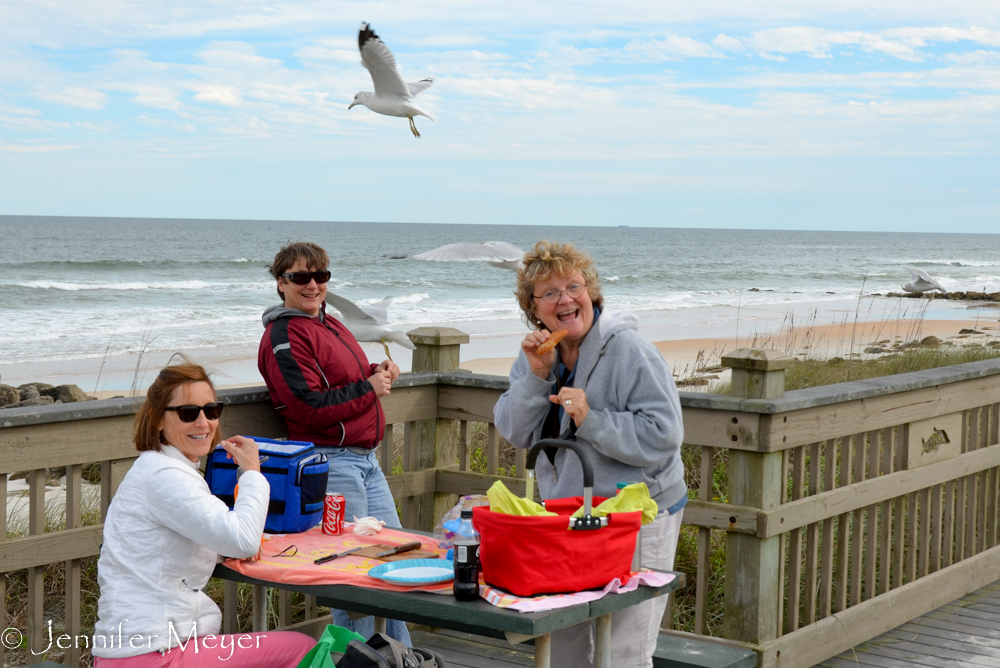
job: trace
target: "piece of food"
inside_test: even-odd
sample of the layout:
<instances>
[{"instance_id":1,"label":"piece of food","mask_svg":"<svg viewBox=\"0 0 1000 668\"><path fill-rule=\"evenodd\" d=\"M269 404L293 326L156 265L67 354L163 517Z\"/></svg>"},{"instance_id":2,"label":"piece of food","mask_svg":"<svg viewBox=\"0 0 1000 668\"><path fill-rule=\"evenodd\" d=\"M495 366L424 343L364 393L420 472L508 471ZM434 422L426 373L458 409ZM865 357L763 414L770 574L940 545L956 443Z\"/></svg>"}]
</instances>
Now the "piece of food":
<instances>
[{"instance_id":1,"label":"piece of food","mask_svg":"<svg viewBox=\"0 0 1000 668\"><path fill-rule=\"evenodd\" d=\"M568 330L564 329L561 329L551 333L549 339L537 347L536 354L540 356L548 353L568 334Z\"/></svg>"}]
</instances>

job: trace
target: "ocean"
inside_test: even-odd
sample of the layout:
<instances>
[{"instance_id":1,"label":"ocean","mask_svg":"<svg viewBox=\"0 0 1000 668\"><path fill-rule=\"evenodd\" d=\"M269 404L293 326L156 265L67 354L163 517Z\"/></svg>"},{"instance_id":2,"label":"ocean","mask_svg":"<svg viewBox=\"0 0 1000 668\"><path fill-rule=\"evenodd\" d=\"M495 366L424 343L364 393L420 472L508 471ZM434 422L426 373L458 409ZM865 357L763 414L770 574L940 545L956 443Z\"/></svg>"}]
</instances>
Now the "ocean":
<instances>
[{"instance_id":1,"label":"ocean","mask_svg":"<svg viewBox=\"0 0 1000 668\"><path fill-rule=\"evenodd\" d=\"M260 312L278 301L267 267L278 247L291 240L312 240L327 249L332 260L330 290L363 305L392 295L397 302L389 314L394 328L405 330L424 325L446 325L473 332L479 339L524 330L513 294L514 274L479 263L428 263L406 257L454 241L503 240L527 249L540 239L570 241L593 254L601 274L606 301L610 309L669 314L675 319L723 310L817 308L899 289L909 276L901 265L916 265L940 280L950 290L1000 291L1000 236L995 235L610 227L457 225L229 220L189 220L0 216L0 365L108 358L131 354L221 348L255 350L261 333ZM885 299L883 311L902 301L910 312L918 310L919 302Z\"/></svg>"}]
</instances>

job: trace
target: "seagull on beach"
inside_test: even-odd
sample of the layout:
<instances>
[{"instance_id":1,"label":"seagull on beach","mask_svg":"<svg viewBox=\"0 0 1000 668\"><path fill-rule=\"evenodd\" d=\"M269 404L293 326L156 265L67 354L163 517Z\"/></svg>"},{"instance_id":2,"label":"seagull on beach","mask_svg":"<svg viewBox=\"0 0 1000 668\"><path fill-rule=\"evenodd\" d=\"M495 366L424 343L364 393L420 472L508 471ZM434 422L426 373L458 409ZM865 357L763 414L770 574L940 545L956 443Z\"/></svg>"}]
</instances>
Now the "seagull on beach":
<instances>
[{"instance_id":1,"label":"seagull on beach","mask_svg":"<svg viewBox=\"0 0 1000 668\"><path fill-rule=\"evenodd\" d=\"M359 31L358 42L363 66L369 71L375 89L374 93L365 91L357 93L349 108L358 105L362 105L379 114L408 118L411 130L416 139L421 136L414 123L414 116L420 115L435 120L430 114L410 100L433 84L433 78L427 78L409 84L404 81L396 64L393 54L367 23L362 23Z\"/></svg>"},{"instance_id":2,"label":"seagull on beach","mask_svg":"<svg viewBox=\"0 0 1000 668\"><path fill-rule=\"evenodd\" d=\"M325 301L341 313L341 320L358 342L378 342L382 344L389 359L392 359L387 345L390 341L410 350L416 350L415 344L402 332L390 329L388 321L388 309L394 301L392 297L388 297L376 303L364 307L360 307L344 297L328 292Z\"/></svg>"},{"instance_id":3,"label":"seagull on beach","mask_svg":"<svg viewBox=\"0 0 1000 668\"><path fill-rule=\"evenodd\" d=\"M944 293L948 292L940 283L923 270L912 266L903 265L902 268L906 269L910 274L911 282L901 286L904 291L921 294L920 293L936 289Z\"/></svg>"},{"instance_id":4,"label":"seagull on beach","mask_svg":"<svg viewBox=\"0 0 1000 668\"><path fill-rule=\"evenodd\" d=\"M415 259L425 261L436 261L440 262L451 261L483 261L492 266L517 272L523 261L525 251L515 245L504 242L492 241L477 243L463 242L450 244L418 254L411 256Z\"/></svg>"}]
</instances>

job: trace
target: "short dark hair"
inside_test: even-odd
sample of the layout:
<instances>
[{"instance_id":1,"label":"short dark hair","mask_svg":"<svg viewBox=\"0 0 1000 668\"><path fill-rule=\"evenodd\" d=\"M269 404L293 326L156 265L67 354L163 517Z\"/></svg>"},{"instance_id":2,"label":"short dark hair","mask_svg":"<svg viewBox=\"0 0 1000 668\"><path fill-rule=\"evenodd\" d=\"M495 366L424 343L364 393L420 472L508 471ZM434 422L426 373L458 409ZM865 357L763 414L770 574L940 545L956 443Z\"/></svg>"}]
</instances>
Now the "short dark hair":
<instances>
[{"instance_id":1,"label":"short dark hair","mask_svg":"<svg viewBox=\"0 0 1000 668\"><path fill-rule=\"evenodd\" d=\"M185 359L184 363L163 368L147 391L145 401L136 416L134 440L137 450L141 452L151 450L160 451L163 443L159 426L175 389L184 384L199 382L208 383L214 394L215 388L204 368ZM221 431L216 429L211 445L213 449L221 440Z\"/></svg>"},{"instance_id":2,"label":"short dark hair","mask_svg":"<svg viewBox=\"0 0 1000 668\"><path fill-rule=\"evenodd\" d=\"M316 244L309 242L290 242L279 250L268 270L274 278L280 280L281 275L287 272L300 258L304 259L308 268L317 271L322 271L327 269L329 265L329 258L327 252ZM281 290L276 290L284 303L284 295Z\"/></svg>"}]
</instances>

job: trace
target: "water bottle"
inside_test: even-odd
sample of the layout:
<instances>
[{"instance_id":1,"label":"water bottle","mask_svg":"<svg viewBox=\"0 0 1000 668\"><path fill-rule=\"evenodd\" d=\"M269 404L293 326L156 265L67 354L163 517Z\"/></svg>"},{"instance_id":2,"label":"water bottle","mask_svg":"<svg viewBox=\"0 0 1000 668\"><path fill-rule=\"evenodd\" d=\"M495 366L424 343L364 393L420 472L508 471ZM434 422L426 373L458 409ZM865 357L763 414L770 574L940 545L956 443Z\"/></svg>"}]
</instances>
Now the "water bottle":
<instances>
[{"instance_id":1,"label":"water bottle","mask_svg":"<svg viewBox=\"0 0 1000 668\"><path fill-rule=\"evenodd\" d=\"M471 509L461 511L461 522L455 533L453 541L454 549L454 579L453 590L456 599L460 601L474 601L479 599L479 560L480 536L473 526L472 521L473 513Z\"/></svg>"}]
</instances>

